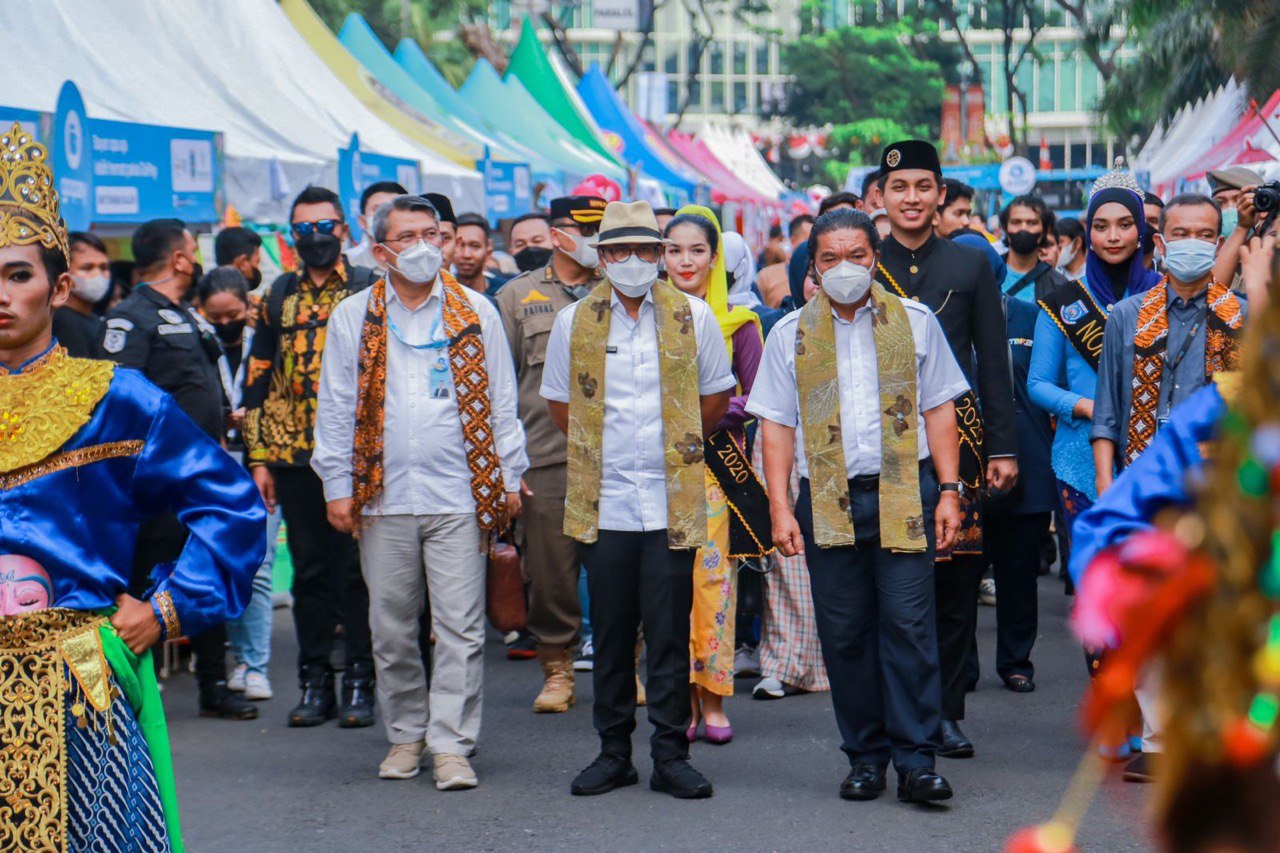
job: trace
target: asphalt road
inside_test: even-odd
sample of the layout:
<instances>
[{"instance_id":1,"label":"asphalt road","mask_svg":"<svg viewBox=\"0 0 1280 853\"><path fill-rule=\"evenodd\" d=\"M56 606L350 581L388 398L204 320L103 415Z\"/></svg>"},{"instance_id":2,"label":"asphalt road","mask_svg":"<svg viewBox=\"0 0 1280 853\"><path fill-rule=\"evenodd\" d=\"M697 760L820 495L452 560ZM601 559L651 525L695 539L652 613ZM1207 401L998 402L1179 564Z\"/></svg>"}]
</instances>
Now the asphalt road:
<instances>
[{"instance_id":1,"label":"asphalt road","mask_svg":"<svg viewBox=\"0 0 1280 853\"><path fill-rule=\"evenodd\" d=\"M575 798L567 793L571 777L594 758L597 744L590 724L590 678L578 682L578 705L565 715L534 715L529 708L541 682L537 662L507 662L501 642L491 641L486 661L484 723L475 765L481 786L473 791L437 792L427 770L413 781L381 781L375 771L387 748L381 725L359 730L286 728L286 714L297 698L292 672L294 649L290 613L276 610L272 672L277 698L260 704L261 719L249 723L199 719L192 676L184 673L168 680L165 690L186 845L189 851L497 851L780 850L994 851L1012 830L1051 815L1084 748L1073 716L1087 677L1080 652L1065 628L1067 602L1056 579L1042 578L1036 693L1018 696L1003 689L994 672L994 609L982 607L980 633L984 672L978 691L971 694L965 729L978 747L975 759L938 762L957 794L946 808L900 805L892 793L871 803L842 802L835 793L846 770L827 694L810 694L768 702L750 699L751 680L738 680L739 695L726 705L737 735L729 746L695 745L692 762L713 781L717 793L708 801L677 801L647 789L647 723L641 719L635 743L642 784L601 797ZM1148 789L1122 782L1114 771L1095 801L1079 839L1082 851L1149 850L1142 823Z\"/></svg>"}]
</instances>

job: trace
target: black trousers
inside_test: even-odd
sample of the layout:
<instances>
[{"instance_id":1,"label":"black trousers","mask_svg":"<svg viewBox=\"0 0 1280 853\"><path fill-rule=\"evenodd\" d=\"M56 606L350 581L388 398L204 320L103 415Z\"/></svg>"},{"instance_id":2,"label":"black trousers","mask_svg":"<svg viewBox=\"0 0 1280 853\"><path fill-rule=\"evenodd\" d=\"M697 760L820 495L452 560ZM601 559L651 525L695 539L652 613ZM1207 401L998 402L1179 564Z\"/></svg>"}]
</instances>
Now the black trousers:
<instances>
[{"instance_id":1,"label":"black trousers","mask_svg":"<svg viewBox=\"0 0 1280 853\"><path fill-rule=\"evenodd\" d=\"M891 759L900 775L919 767L933 767L941 716L941 701L934 593L934 511L937 501L937 482L930 465L921 469L921 489L928 548L922 553L894 553L880 547L878 491L850 489L856 541L853 547L819 548L814 540L809 481L801 480L795 512L804 540L817 627L843 747L851 765L868 763L885 768Z\"/></svg>"},{"instance_id":2,"label":"black trousers","mask_svg":"<svg viewBox=\"0 0 1280 853\"><path fill-rule=\"evenodd\" d=\"M292 590L295 627L299 646L298 662L299 672L309 666L329 667L336 627L340 616L344 629L347 667L361 662L372 666L371 638L368 617L368 592L361 574L358 547L354 538L329 526L321 480L309 467L273 467L277 498L283 513L294 570Z\"/></svg>"},{"instance_id":3,"label":"black trousers","mask_svg":"<svg viewBox=\"0 0 1280 853\"><path fill-rule=\"evenodd\" d=\"M665 530L642 532L599 530L597 543L579 546L587 574L594 648L594 725L600 737L603 753L631 756L631 737L636 725L635 649L638 630L643 626L647 666L646 692L648 716L654 730L650 741L654 762L688 757L687 727L691 723L689 642L693 587L694 550L671 550Z\"/></svg>"},{"instance_id":4,"label":"black trousers","mask_svg":"<svg viewBox=\"0 0 1280 853\"><path fill-rule=\"evenodd\" d=\"M997 591L996 619L997 625L996 671L1005 682L1013 675L1034 676L1034 667L1030 658L1036 638L1038 625L1038 579L1043 542L1047 538L1051 512L1022 514L990 513L984 514L984 547L991 564Z\"/></svg>"},{"instance_id":5,"label":"black trousers","mask_svg":"<svg viewBox=\"0 0 1280 853\"><path fill-rule=\"evenodd\" d=\"M190 533L173 513L164 513L149 519L140 526L131 573L130 594L137 598L143 598L154 583L151 573L157 565L174 562L178 559ZM227 638L225 625L220 624L197 635L188 637L189 647L195 658L197 684L203 690L210 689L227 678L226 655Z\"/></svg>"},{"instance_id":6,"label":"black trousers","mask_svg":"<svg viewBox=\"0 0 1280 853\"><path fill-rule=\"evenodd\" d=\"M965 698L970 681L976 675L967 663L974 649L979 587L988 562L984 555L955 555L950 559L936 563L935 582L937 613L937 638L941 671L943 719L962 720L965 715Z\"/></svg>"}]
</instances>

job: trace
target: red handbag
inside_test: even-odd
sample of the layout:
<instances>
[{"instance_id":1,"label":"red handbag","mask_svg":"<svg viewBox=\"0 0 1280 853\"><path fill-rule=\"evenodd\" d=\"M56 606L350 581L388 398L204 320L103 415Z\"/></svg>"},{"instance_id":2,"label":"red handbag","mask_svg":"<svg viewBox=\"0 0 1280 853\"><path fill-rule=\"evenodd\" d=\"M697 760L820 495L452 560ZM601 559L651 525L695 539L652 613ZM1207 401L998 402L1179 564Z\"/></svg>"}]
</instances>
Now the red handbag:
<instances>
[{"instance_id":1,"label":"red handbag","mask_svg":"<svg viewBox=\"0 0 1280 853\"><path fill-rule=\"evenodd\" d=\"M519 553L512 544L499 540L495 537L491 543L488 555L486 585L486 612L489 621L498 632L505 633L524 630L527 625L527 608L523 575Z\"/></svg>"}]
</instances>

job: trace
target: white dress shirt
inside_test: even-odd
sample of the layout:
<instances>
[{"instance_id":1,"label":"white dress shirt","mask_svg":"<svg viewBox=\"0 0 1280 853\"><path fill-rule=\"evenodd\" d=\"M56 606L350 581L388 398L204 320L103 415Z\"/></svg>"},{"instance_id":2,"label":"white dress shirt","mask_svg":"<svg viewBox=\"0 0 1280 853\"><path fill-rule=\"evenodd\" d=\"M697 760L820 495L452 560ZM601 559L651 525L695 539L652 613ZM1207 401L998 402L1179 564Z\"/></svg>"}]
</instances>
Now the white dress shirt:
<instances>
[{"instance_id":1,"label":"white dress shirt","mask_svg":"<svg viewBox=\"0 0 1280 853\"><path fill-rule=\"evenodd\" d=\"M611 289L612 311L605 358L603 459L598 527L608 531L653 531L667 528L665 447L658 346L652 295L647 294L634 321ZM737 386L719 326L708 304L695 297L690 297L696 340L700 395L713 395ZM544 399L566 403L570 400L570 336L578 302L559 311L548 340L541 390Z\"/></svg>"},{"instance_id":2,"label":"white dress shirt","mask_svg":"<svg viewBox=\"0 0 1280 853\"><path fill-rule=\"evenodd\" d=\"M473 513L475 508L453 382L449 380L450 397L434 398L429 387L432 364L448 349L417 349L405 343L424 344L433 339L445 340L443 325L435 327L441 311L442 283L438 277L426 302L411 311L405 307L390 284L386 287L388 325L394 323L399 336L388 327L384 435L384 486L382 495L364 510L369 515L421 515ZM358 392L359 351L364 319L372 287L342 300L329 319L320 380L312 467L322 479L326 501L352 496L352 448ZM516 414L517 402L513 360L497 310L483 294L462 288L479 318L488 373L493 436L506 492L518 492L520 479L528 467L523 428Z\"/></svg>"},{"instance_id":3,"label":"white dress shirt","mask_svg":"<svg viewBox=\"0 0 1280 853\"><path fill-rule=\"evenodd\" d=\"M881 419L877 359L870 307L866 305L856 311L852 322L843 320L833 312L843 450L848 478L879 473L881 461ZM746 409L750 414L796 429L796 463L800 477L809 477L801 423L796 375L795 340L800 311L795 311L780 320L770 333ZM917 370L918 456L922 460L930 456L922 413L960 396L969 387L933 311L920 303L903 300L915 344Z\"/></svg>"}]
</instances>

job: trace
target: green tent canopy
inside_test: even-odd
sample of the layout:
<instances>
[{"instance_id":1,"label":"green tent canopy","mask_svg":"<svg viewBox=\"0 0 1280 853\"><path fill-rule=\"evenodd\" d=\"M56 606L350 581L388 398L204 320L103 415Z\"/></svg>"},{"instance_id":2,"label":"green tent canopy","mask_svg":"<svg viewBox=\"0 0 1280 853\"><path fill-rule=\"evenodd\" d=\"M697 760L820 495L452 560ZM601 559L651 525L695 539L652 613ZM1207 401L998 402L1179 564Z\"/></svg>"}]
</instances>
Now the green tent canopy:
<instances>
[{"instance_id":1,"label":"green tent canopy","mask_svg":"<svg viewBox=\"0 0 1280 853\"><path fill-rule=\"evenodd\" d=\"M534 24L526 17L522 24L518 44L511 54L506 80L518 79L543 109L572 136L598 154L619 165L621 161L602 141L599 130L577 93L576 86L567 84L544 50L537 37Z\"/></svg>"}]
</instances>

